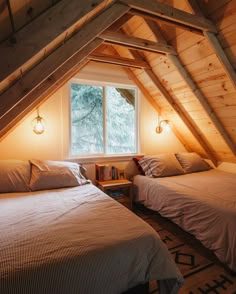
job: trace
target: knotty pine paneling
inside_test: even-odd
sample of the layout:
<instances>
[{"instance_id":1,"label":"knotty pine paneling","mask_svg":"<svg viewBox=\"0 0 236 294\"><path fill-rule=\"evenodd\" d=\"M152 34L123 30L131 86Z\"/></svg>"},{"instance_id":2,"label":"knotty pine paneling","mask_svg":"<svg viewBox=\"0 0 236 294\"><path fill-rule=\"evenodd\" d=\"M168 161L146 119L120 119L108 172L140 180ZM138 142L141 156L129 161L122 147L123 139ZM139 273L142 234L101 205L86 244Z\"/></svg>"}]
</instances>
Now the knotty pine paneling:
<instances>
[{"instance_id":1,"label":"knotty pine paneling","mask_svg":"<svg viewBox=\"0 0 236 294\"><path fill-rule=\"evenodd\" d=\"M214 53L212 48L208 41L206 39L202 39L204 40L200 41L193 46L179 53L179 56L181 60L184 64L186 66L192 63L200 60Z\"/></svg>"},{"instance_id":2,"label":"knotty pine paneling","mask_svg":"<svg viewBox=\"0 0 236 294\"><path fill-rule=\"evenodd\" d=\"M11 8L15 26L16 31L17 31L22 27L33 20L35 18L52 5L52 0L40 0L42 1L34 0L9 0Z\"/></svg>"},{"instance_id":3,"label":"knotty pine paneling","mask_svg":"<svg viewBox=\"0 0 236 294\"><path fill-rule=\"evenodd\" d=\"M219 69L223 70L222 65L219 60L216 56L214 52L213 54L212 54L201 59L191 63L191 64L186 65L186 68L193 78L194 78L198 75L200 75L206 73L206 74L211 72L213 70Z\"/></svg>"}]
</instances>

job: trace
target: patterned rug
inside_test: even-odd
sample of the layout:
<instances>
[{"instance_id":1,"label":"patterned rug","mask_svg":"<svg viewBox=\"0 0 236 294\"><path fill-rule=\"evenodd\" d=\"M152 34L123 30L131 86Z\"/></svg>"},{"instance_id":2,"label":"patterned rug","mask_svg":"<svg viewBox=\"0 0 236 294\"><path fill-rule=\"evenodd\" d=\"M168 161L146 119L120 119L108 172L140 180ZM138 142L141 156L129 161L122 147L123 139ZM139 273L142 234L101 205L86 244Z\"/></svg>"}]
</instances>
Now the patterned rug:
<instances>
[{"instance_id":1,"label":"patterned rug","mask_svg":"<svg viewBox=\"0 0 236 294\"><path fill-rule=\"evenodd\" d=\"M162 217L157 213L149 210L141 206L136 206L134 212L153 227L158 233L172 255L185 280L185 285L178 294L236 294L236 274L233 274L222 265L216 258L211 251L202 246L200 242L196 240L193 236L183 231L179 227L168 220ZM158 288L156 282L151 282L149 288L149 293L158 294Z\"/></svg>"}]
</instances>

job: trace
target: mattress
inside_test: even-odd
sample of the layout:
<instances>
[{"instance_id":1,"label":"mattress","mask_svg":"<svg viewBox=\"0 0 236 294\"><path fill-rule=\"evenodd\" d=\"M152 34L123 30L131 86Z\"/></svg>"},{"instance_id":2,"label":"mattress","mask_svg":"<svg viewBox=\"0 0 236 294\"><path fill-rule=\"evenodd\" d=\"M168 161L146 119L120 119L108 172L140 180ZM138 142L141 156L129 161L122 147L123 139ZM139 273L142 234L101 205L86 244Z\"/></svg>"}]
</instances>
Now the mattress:
<instances>
[{"instance_id":1,"label":"mattress","mask_svg":"<svg viewBox=\"0 0 236 294\"><path fill-rule=\"evenodd\" d=\"M134 188L136 201L142 201L146 207L159 212L162 216L170 218L174 222L201 241L205 246L213 251L220 261L227 265L230 269L236 272L236 174L219 171L212 169L212 170L201 172L162 178L150 178L138 175L134 179Z\"/></svg>"},{"instance_id":2,"label":"mattress","mask_svg":"<svg viewBox=\"0 0 236 294\"><path fill-rule=\"evenodd\" d=\"M152 228L126 208L102 192L91 184L78 187L35 192L0 194L0 294L17 293L32 293L36 294L47 293L69 293L104 294L121 293L137 285L152 280L159 280L160 288L163 293L177 293L183 282L182 278L165 246Z\"/></svg>"}]
</instances>

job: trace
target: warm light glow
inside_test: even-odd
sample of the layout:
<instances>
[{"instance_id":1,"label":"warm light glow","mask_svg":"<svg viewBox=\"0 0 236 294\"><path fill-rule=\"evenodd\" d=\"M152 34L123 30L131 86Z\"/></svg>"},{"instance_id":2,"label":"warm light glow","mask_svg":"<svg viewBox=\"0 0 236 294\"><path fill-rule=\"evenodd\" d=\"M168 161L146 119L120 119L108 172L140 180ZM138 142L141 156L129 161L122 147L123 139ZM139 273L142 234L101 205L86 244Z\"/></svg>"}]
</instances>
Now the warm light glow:
<instances>
[{"instance_id":1,"label":"warm light glow","mask_svg":"<svg viewBox=\"0 0 236 294\"><path fill-rule=\"evenodd\" d=\"M168 132L170 131L170 127L169 122L168 120L161 120L156 128L156 133L160 134L161 132L162 134L162 131Z\"/></svg>"},{"instance_id":2,"label":"warm light glow","mask_svg":"<svg viewBox=\"0 0 236 294\"><path fill-rule=\"evenodd\" d=\"M34 126L33 125L33 129L34 133L38 134L42 134L44 132L45 128L42 122L42 118L39 116L37 117L36 118L36 122Z\"/></svg>"},{"instance_id":3,"label":"warm light glow","mask_svg":"<svg viewBox=\"0 0 236 294\"><path fill-rule=\"evenodd\" d=\"M43 118L39 115L39 111L37 108L37 118L36 116L32 122L32 124L33 132L38 135L42 134L45 130L45 122Z\"/></svg>"}]
</instances>

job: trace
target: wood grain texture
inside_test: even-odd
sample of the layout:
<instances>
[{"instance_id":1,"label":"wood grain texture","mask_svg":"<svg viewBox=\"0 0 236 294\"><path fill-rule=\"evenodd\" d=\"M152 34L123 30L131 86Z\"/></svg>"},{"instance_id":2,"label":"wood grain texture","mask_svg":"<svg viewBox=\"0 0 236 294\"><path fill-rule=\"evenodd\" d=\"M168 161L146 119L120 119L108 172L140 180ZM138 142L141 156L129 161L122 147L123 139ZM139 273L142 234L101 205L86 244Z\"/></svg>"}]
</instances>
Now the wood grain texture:
<instances>
[{"instance_id":1,"label":"wood grain texture","mask_svg":"<svg viewBox=\"0 0 236 294\"><path fill-rule=\"evenodd\" d=\"M164 53L171 54L177 54L175 50L170 46L159 42L158 43L144 39L134 37L125 35L125 34L115 32L107 31L99 35L101 38L113 44L123 45L129 48L142 49L140 50L148 51Z\"/></svg>"},{"instance_id":2,"label":"wood grain texture","mask_svg":"<svg viewBox=\"0 0 236 294\"><path fill-rule=\"evenodd\" d=\"M66 1L68 0L62 0L54 6L50 8L44 13L19 31L10 39L1 44L0 45L0 56L4 56L4 59L1 59L0 64L1 71L0 72L0 80L4 79L14 72L28 60L44 48L51 42L63 33L81 19L86 16L97 6L103 2L102 0L91 0L81 3L76 0Z\"/></svg>"},{"instance_id":3,"label":"wood grain texture","mask_svg":"<svg viewBox=\"0 0 236 294\"><path fill-rule=\"evenodd\" d=\"M212 22L202 17L198 17L189 13L164 4L162 3L150 0L120 0L124 3L125 3L131 7L148 13L156 15L162 18L174 21L178 23L182 23L189 26L203 30L214 32L216 33L217 31L215 27Z\"/></svg>"}]
</instances>

